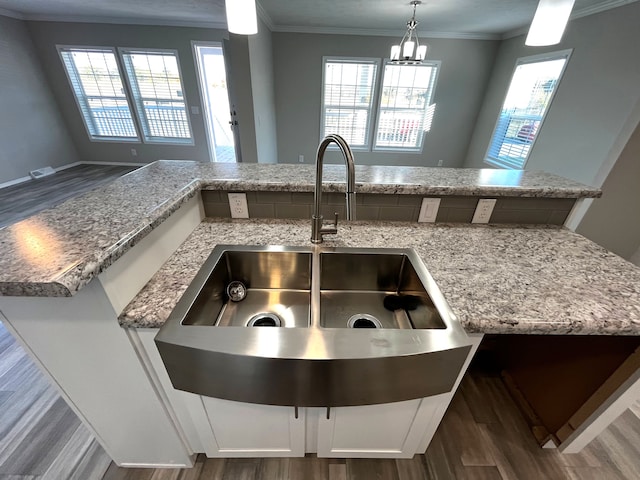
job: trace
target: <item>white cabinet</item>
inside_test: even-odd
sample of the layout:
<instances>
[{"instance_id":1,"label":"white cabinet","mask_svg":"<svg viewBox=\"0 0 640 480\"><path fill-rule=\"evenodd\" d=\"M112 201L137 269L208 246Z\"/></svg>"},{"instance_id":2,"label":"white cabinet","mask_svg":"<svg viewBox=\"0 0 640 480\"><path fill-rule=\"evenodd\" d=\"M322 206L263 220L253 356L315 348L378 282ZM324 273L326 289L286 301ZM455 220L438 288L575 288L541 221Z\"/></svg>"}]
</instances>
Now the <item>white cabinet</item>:
<instances>
[{"instance_id":1,"label":"white cabinet","mask_svg":"<svg viewBox=\"0 0 640 480\"><path fill-rule=\"evenodd\" d=\"M205 410L211 434L205 448L207 455L211 457L263 457L272 456L276 457L305 456L305 424L304 409L299 409L297 419L294 407L286 407L243 403L207 397L200 397Z\"/></svg>"},{"instance_id":2,"label":"white cabinet","mask_svg":"<svg viewBox=\"0 0 640 480\"><path fill-rule=\"evenodd\" d=\"M167 410L193 453L205 452L208 457L272 457L305 456L305 408L298 409L298 419L294 407L286 407L243 403L202 396L174 389L163 364L153 339L157 333L157 329L134 329L127 332L143 363L154 374L149 375L164 398L167 405Z\"/></svg>"},{"instance_id":3,"label":"white cabinet","mask_svg":"<svg viewBox=\"0 0 640 480\"><path fill-rule=\"evenodd\" d=\"M193 454L203 452L209 457L294 457L317 452L319 457L363 458L409 458L426 450L483 335L471 336L473 346L451 392L420 399L384 404L348 407L332 407L327 418L327 408L299 408L297 418L293 407L251 404L201 396L176 390L172 386L153 340L157 330L136 329L128 332L131 341L165 405L169 416Z\"/></svg>"},{"instance_id":4,"label":"white cabinet","mask_svg":"<svg viewBox=\"0 0 640 480\"><path fill-rule=\"evenodd\" d=\"M448 402L450 394L444 394L421 399L385 404L362 406L330 408L328 420L325 409L319 418L317 452L319 457L378 458L411 458L418 450L426 431L444 402Z\"/></svg>"}]
</instances>

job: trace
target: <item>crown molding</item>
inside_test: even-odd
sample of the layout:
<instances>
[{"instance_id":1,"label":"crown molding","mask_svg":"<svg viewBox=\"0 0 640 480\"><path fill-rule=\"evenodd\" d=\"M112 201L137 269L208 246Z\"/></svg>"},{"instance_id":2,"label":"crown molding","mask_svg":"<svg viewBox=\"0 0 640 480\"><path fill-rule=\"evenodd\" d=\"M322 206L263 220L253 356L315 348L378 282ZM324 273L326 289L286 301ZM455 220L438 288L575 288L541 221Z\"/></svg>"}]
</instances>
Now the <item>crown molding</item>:
<instances>
[{"instance_id":1,"label":"crown molding","mask_svg":"<svg viewBox=\"0 0 640 480\"><path fill-rule=\"evenodd\" d=\"M509 31L501 35L501 40L506 40L517 37L523 35L524 35L528 32L529 26L525 26Z\"/></svg>"},{"instance_id":2,"label":"crown molding","mask_svg":"<svg viewBox=\"0 0 640 480\"><path fill-rule=\"evenodd\" d=\"M574 11L570 17L570 19L575 19L595 14L609 10L615 8L636 2L638 0L610 0L599 4L579 9Z\"/></svg>"},{"instance_id":3,"label":"crown molding","mask_svg":"<svg viewBox=\"0 0 640 480\"><path fill-rule=\"evenodd\" d=\"M11 10L3 8L0 8L0 16L3 16L15 19L21 20L25 20L25 16L21 13Z\"/></svg>"},{"instance_id":4,"label":"crown molding","mask_svg":"<svg viewBox=\"0 0 640 480\"><path fill-rule=\"evenodd\" d=\"M274 23L272 18L271 17L258 0L256 0L256 4L257 12L258 16L269 29L270 31L274 31Z\"/></svg>"},{"instance_id":5,"label":"crown molding","mask_svg":"<svg viewBox=\"0 0 640 480\"><path fill-rule=\"evenodd\" d=\"M368 29L333 27L294 26L282 25L274 25L272 32L293 33L304 33L319 34L342 35L376 36L395 37L400 38L402 32L398 30L376 29ZM497 34L467 33L453 32L429 32L421 31L419 37L424 38L465 39L466 40L500 40L501 36Z\"/></svg>"},{"instance_id":6,"label":"crown molding","mask_svg":"<svg viewBox=\"0 0 640 480\"><path fill-rule=\"evenodd\" d=\"M154 19L115 17L104 17L86 16L34 14L35 15L23 15L23 20L31 21L54 22L84 23L107 24L141 25L146 26L166 26L177 27L206 28L223 30L227 30L227 23L219 22L193 21L182 21Z\"/></svg>"},{"instance_id":7,"label":"crown molding","mask_svg":"<svg viewBox=\"0 0 640 480\"><path fill-rule=\"evenodd\" d=\"M587 7L573 11L570 17L569 21L581 18L599 13L632 3L634 3L638 0L609 0L609 1L593 6ZM528 32L529 26L527 25L504 33L501 37L502 40L507 40L522 35L524 35Z\"/></svg>"}]
</instances>

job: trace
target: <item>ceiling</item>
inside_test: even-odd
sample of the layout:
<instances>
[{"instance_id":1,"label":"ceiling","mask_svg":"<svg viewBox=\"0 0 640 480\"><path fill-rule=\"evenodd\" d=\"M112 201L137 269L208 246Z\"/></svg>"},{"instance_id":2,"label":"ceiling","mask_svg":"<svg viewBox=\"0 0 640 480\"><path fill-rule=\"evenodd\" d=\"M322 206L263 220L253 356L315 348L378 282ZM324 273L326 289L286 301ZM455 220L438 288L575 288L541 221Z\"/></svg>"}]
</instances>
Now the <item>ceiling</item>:
<instances>
[{"instance_id":1,"label":"ceiling","mask_svg":"<svg viewBox=\"0 0 640 480\"><path fill-rule=\"evenodd\" d=\"M168 25L189 25L207 27L226 28L224 6L224 0L0 0L0 14L31 20L52 20L112 23L134 23ZM412 8L406 0L259 0L258 11L265 22L273 31L290 31L324 33L352 33L386 35L397 35L403 30L406 20L411 16ZM473 38L501 38L528 26L534 14L538 0L424 0L417 10L417 18L420 22L419 31L423 36ZM633 2L637 0L576 0L572 17L580 17Z\"/></svg>"}]
</instances>

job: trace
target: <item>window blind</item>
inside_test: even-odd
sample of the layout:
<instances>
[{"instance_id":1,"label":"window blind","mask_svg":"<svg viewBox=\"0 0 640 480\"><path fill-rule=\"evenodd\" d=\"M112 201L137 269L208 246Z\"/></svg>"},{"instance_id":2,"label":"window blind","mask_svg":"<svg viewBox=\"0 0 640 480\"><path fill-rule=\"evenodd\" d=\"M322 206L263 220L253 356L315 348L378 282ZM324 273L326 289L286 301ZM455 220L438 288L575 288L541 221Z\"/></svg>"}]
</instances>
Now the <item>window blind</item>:
<instances>
[{"instance_id":1,"label":"window blind","mask_svg":"<svg viewBox=\"0 0 640 480\"><path fill-rule=\"evenodd\" d=\"M118 67L114 51L110 49L78 48L59 48L60 53L68 78L88 132L92 139L120 139L137 140L138 137L127 99Z\"/></svg>"},{"instance_id":2,"label":"window blind","mask_svg":"<svg viewBox=\"0 0 640 480\"><path fill-rule=\"evenodd\" d=\"M486 163L503 168L520 169L524 167L542 124L568 59L568 53L563 53L560 57L530 62L518 61L503 105L499 115L485 160Z\"/></svg>"},{"instance_id":3,"label":"window blind","mask_svg":"<svg viewBox=\"0 0 640 480\"><path fill-rule=\"evenodd\" d=\"M379 112L377 124L374 148L382 150L386 149L420 151L422 147L424 132L430 130L435 110L435 104L431 103L436 79L438 64L430 63L419 65L399 65L387 63L384 69Z\"/></svg>"},{"instance_id":4,"label":"window blind","mask_svg":"<svg viewBox=\"0 0 640 480\"><path fill-rule=\"evenodd\" d=\"M192 143L192 137L178 64L177 54L173 52L166 52L123 50L122 56L145 140L151 142Z\"/></svg>"},{"instance_id":5,"label":"window blind","mask_svg":"<svg viewBox=\"0 0 640 480\"><path fill-rule=\"evenodd\" d=\"M377 60L357 60L325 59L324 69L323 112L322 137L331 134L339 134L354 148L369 148L370 139L369 135L376 77L378 66Z\"/></svg>"}]
</instances>

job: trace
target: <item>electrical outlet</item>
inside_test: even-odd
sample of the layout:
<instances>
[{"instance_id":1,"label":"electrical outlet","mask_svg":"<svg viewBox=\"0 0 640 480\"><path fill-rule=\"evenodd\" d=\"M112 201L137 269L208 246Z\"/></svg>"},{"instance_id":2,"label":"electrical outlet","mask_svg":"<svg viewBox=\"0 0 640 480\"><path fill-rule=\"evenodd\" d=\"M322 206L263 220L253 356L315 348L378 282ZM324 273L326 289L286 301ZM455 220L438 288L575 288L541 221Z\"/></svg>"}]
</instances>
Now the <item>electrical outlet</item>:
<instances>
[{"instance_id":1,"label":"electrical outlet","mask_svg":"<svg viewBox=\"0 0 640 480\"><path fill-rule=\"evenodd\" d=\"M228 193L229 205L232 218L249 218L247 201L245 193Z\"/></svg>"},{"instance_id":2,"label":"electrical outlet","mask_svg":"<svg viewBox=\"0 0 640 480\"><path fill-rule=\"evenodd\" d=\"M439 159L437 163L438 168L439 167L443 166L443 160L441 159Z\"/></svg>"},{"instance_id":3,"label":"electrical outlet","mask_svg":"<svg viewBox=\"0 0 640 480\"><path fill-rule=\"evenodd\" d=\"M135 148L131 148L131 155L134 157L138 156L137 155L137 150Z\"/></svg>"},{"instance_id":4,"label":"electrical outlet","mask_svg":"<svg viewBox=\"0 0 640 480\"><path fill-rule=\"evenodd\" d=\"M439 207L441 200L440 198L423 198L420 212L418 222L435 223Z\"/></svg>"},{"instance_id":5,"label":"electrical outlet","mask_svg":"<svg viewBox=\"0 0 640 480\"><path fill-rule=\"evenodd\" d=\"M472 223L488 223L492 214L494 208L497 200L495 199L480 199L478 202L472 221Z\"/></svg>"},{"instance_id":6,"label":"electrical outlet","mask_svg":"<svg viewBox=\"0 0 640 480\"><path fill-rule=\"evenodd\" d=\"M298 160L299 158L299 163L304 163L304 155L299 155Z\"/></svg>"}]
</instances>

